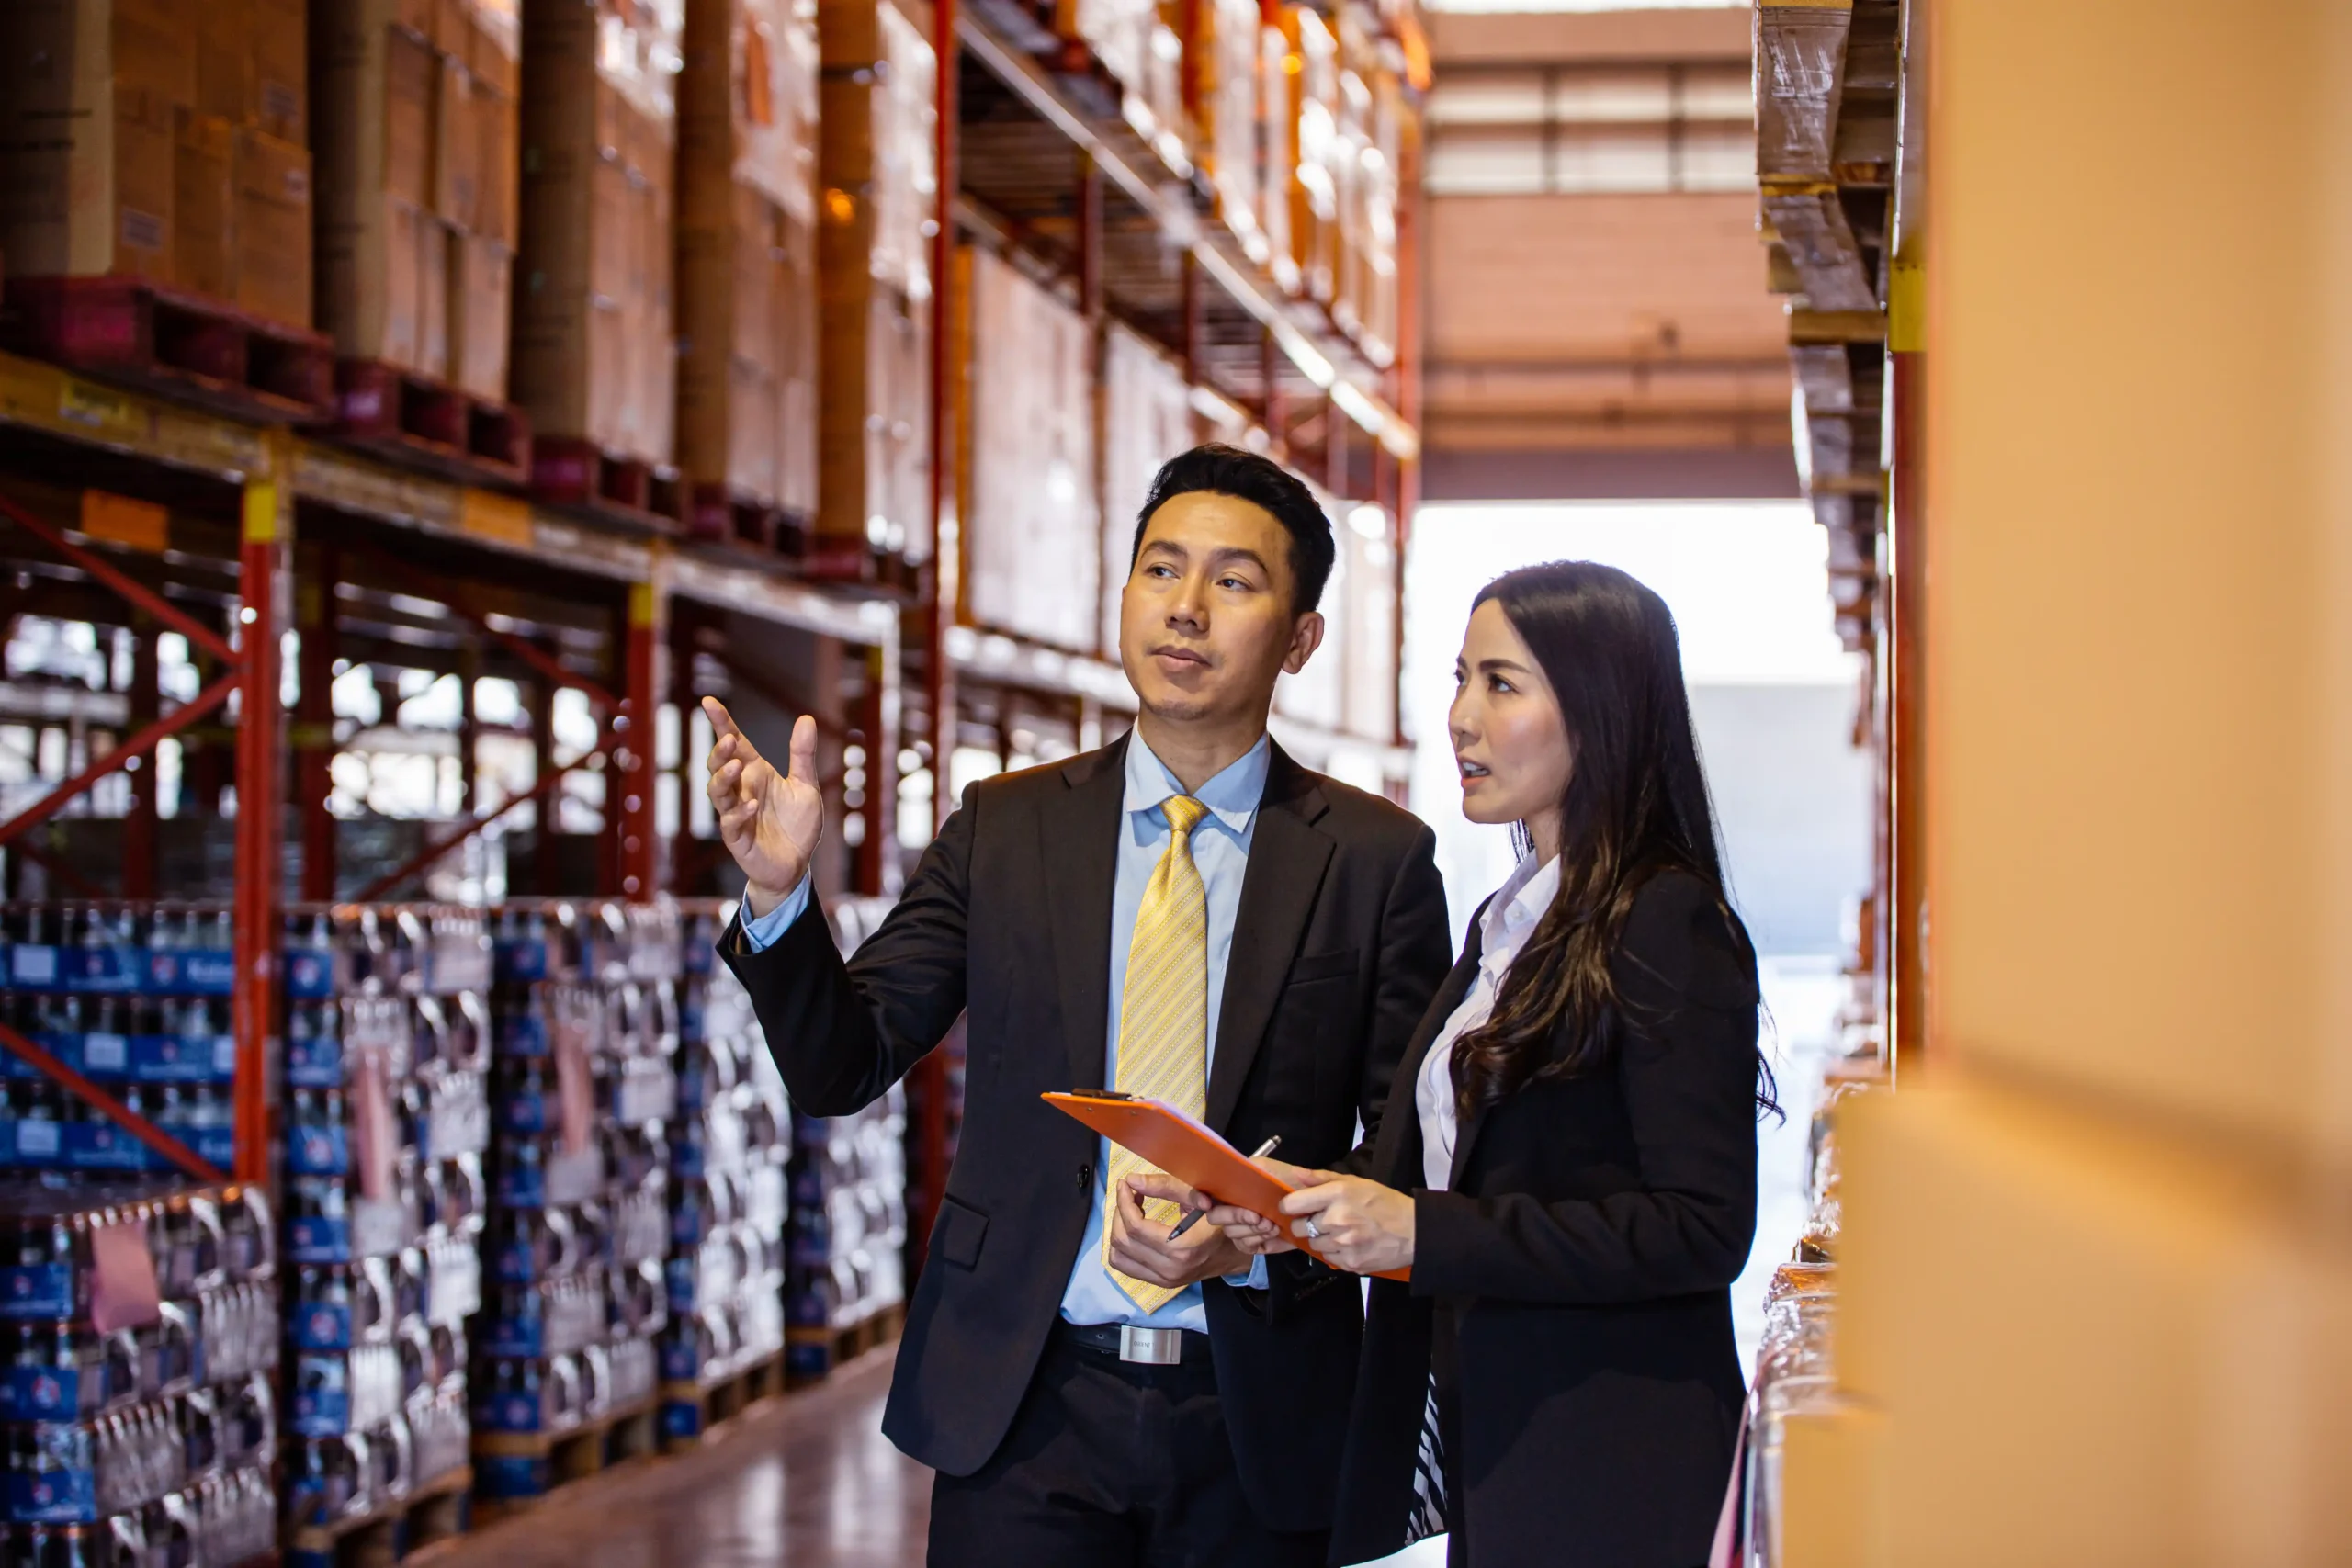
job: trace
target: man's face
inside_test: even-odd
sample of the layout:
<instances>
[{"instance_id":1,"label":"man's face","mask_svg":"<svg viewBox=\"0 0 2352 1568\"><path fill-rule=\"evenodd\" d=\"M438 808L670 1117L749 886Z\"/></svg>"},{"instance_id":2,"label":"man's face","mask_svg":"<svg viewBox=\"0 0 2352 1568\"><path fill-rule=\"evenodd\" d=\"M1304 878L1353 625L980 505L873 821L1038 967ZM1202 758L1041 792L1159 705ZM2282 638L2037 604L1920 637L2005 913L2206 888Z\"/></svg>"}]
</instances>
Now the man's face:
<instances>
[{"instance_id":1,"label":"man's face","mask_svg":"<svg viewBox=\"0 0 2352 1568\"><path fill-rule=\"evenodd\" d=\"M1162 719L1181 723L1246 717L1263 723L1279 673L1300 670L1321 640L1323 622L1319 614L1293 615L1295 585L1288 533L1271 513L1252 502L1216 493L1193 492L1173 497L1150 516L1122 597L1120 659L1144 708Z\"/></svg>"}]
</instances>

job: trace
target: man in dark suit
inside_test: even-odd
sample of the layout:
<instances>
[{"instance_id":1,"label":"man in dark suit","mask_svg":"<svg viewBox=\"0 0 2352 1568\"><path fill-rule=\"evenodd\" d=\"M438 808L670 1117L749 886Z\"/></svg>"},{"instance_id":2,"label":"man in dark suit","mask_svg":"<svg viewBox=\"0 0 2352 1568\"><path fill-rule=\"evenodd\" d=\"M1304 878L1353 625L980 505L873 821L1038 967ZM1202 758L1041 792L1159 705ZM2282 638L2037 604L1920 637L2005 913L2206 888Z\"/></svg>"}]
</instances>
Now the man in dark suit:
<instances>
[{"instance_id":1,"label":"man in dark suit","mask_svg":"<svg viewBox=\"0 0 2352 1568\"><path fill-rule=\"evenodd\" d=\"M796 724L786 773L763 761L714 701L710 796L749 887L722 953L748 987L795 1103L810 1115L846 1114L878 1097L967 1014L963 1135L910 1308L884 1429L936 1472L929 1560L935 1565L1093 1568L1319 1564L1325 1556L1363 1316L1356 1281L1293 1255L1254 1264L1212 1225L1170 1237L1177 1188L1041 1100L1042 1092L1099 1084L1187 1108L1245 1152L1278 1134L1283 1157L1314 1167L1363 1169L1397 1061L1449 964L1446 914L1429 829L1396 807L1299 767L1265 733L1275 681L1315 653L1324 626L1315 608L1335 557L1330 525L1306 488L1263 457L1212 446L1167 464L1143 510L1122 609L1121 660L1141 702L1136 730L1109 748L967 788L884 925L844 964L806 886L821 819L809 719Z\"/></svg>"}]
</instances>

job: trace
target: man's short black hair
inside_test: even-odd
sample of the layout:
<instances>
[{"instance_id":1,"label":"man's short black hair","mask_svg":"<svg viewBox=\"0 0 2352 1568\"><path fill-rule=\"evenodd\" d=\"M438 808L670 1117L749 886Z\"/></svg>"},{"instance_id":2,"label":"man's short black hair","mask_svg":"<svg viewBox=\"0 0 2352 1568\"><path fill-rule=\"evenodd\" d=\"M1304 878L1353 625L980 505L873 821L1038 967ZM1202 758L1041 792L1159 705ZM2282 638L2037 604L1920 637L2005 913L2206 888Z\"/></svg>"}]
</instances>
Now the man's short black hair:
<instances>
[{"instance_id":1,"label":"man's short black hair","mask_svg":"<svg viewBox=\"0 0 2352 1568\"><path fill-rule=\"evenodd\" d=\"M1168 461L1159 471L1138 515L1130 569L1139 555L1148 521L1164 503L1181 495L1198 492L1214 493L1254 503L1272 514L1291 536L1290 562L1295 582L1292 613L1298 615L1317 609L1333 568L1337 549L1330 522L1306 483L1270 459L1227 444L1201 445Z\"/></svg>"}]
</instances>

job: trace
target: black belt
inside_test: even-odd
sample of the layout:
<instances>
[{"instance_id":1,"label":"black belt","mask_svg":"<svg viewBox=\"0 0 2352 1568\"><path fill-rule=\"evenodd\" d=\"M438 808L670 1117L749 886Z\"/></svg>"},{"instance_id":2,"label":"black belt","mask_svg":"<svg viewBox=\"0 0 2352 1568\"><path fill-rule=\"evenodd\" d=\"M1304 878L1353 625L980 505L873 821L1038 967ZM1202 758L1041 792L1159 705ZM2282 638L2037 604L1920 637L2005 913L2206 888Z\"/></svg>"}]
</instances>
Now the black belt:
<instances>
[{"instance_id":1,"label":"black belt","mask_svg":"<svg viewBox=\"0 0 2352 1568\"><path fill-rule=\"evenodd\" d=\"M1057 1318L1055 1334L1063 1340L1087 1351L1114 1357L1124 1363L1144 1365L1204 1364L1212 1353L1208 1337L1204 1333L1168 1328L1155 1329L1116 1325L1078 1325Z\"/></svg>"}]
</instances>

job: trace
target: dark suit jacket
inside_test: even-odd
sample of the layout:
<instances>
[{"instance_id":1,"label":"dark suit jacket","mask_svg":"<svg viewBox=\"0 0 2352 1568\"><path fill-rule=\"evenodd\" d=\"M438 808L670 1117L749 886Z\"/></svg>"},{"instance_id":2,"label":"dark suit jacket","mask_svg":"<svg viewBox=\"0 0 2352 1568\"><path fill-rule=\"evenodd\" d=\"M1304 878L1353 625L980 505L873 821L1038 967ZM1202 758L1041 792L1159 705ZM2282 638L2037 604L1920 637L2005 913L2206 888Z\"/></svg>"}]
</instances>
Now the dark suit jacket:
<instances>
[{"instance_id":1,"label":"dark suit jacket","mask_svg":"<svg viewBox=\"0 0 2352 1568\"><path fill-rule=\"evenodd\" d=\"M1728 1287L1744 1270L1756 1219L1758 983L1747 933L1697 877L1668 872L1639 891L1611 968L1623 1003L1611 1064L1591 1076L1528 1084L1461 1129L1448 1191L1416 1191L1416 1251L1410 1284L1374 1280L1333 1554L1342 1563L1384 1556L1402 1546L1439 1303L1457 1325L1460 1444L1448 1467L1475 1564L1561 1563L1566 1568L1695 1568L1706 1561L1732 1460L1745 1391L1734 1342ZM1373 1159L1373 1177L1402 1190L1421 1190L1423 1143L1413 1088L1427 1050L1476 976L1480 931L1474 920L1467 946L1399 1066Z\"/></svg>"},{"instance_id":2,"label":"dark suit jacket","mask_svg":"<svg viewBox=\"0 0 2352 1568\"><path fill-rule=\"evenodd\" d=\"M748 988L795 1105L805 1114L842 1115L875 1100L967 1014L965 1117L959 1145L914 1295L885 1418L885 1432L912 1457L953 1475L977 1471L1003 1439L1053 1326L1095 1197L1096 1136L1039 1099L1042 1092L1103 1084L1112 901L1124 785L1125 741L1059 764L992 779L968 788L882 927L844 964L815 905L768 950L753 954L731 930L721 952ZM1378 1129L1395 1067L1446 969L1447 919L1430 829L1394 805L1302 769L1276 747L1248 860L1207 1085L1206 1122L1244 1150L1278 1133L1286 1160L1363 1169L1371 1151L1354 1146L1356 1122ZM1204 1286L1217 1380L1245 1488L1268 1528L1300 1531L1329 1528L1363 1317L1355 1280L1291 1257L1276 1260L1266 1292Z\"/></svg>"}]
</instances>

